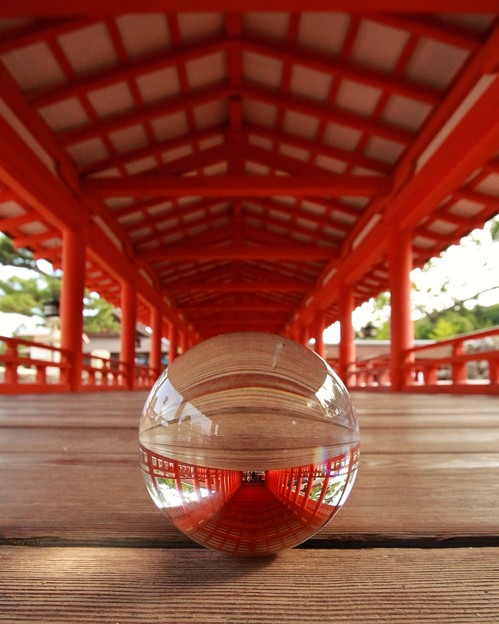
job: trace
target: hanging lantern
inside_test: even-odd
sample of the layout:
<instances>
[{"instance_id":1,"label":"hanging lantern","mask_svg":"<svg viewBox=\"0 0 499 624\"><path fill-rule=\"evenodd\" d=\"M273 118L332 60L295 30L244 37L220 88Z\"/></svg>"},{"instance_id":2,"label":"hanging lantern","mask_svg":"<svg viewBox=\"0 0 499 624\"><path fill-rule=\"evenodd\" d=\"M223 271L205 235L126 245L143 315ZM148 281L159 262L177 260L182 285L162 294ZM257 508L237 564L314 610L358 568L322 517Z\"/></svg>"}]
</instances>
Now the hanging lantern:
<instances>
[{"instance_id":1,"label":"hanging lantern","mask_svg":"<svg viewBox=\"0 0 499 624\"><path fill-rule=\"evenodd\" d=\"M373 321L369 321L365 326L361 328L361 332L363 337L366 338L375 338L377 334L377 330L376 326L371 322Z\"/></svg>"},{"instance_id":2,"label":"hanging lantern","mask_svg":"<svg viewBox=\"0 0 499 624\"><path fill-rule=\"evenodd\" d=\"M60 304L58 298L51 298L45 302L43 308L43 313L46 319L60 316Z\"/></svg>"}]
</instances>

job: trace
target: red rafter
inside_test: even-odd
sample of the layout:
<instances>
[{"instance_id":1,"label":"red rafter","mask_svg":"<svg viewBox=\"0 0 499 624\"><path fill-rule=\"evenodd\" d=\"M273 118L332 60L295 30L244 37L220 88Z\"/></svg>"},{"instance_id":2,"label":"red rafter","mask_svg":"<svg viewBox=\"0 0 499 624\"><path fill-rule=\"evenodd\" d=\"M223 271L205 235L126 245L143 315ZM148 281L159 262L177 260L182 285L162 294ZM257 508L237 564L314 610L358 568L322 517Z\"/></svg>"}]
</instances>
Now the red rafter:
<instances>
[{"instance_id":1,"label":"red rafter","mask_svg":"<svg viewBox=\"0 0 499 624\"><path fill-rule=\"evenodd\" d=\"M389 189L389 182L383 178L372 176L352 176L348 178L341 176L296 176L292 177L272 176L259 176L252 180L244 176L214 176L204 177L170 178L166 176L143 175L125 178L92 178L81 183L83 191L92 196L119 196L126 197L160 195L167 197L180 197L186 195L210 197L266 197L274 195L292 195L302 197L325 197L376 195L385 194Z\"/></svg>"}]
</instances>

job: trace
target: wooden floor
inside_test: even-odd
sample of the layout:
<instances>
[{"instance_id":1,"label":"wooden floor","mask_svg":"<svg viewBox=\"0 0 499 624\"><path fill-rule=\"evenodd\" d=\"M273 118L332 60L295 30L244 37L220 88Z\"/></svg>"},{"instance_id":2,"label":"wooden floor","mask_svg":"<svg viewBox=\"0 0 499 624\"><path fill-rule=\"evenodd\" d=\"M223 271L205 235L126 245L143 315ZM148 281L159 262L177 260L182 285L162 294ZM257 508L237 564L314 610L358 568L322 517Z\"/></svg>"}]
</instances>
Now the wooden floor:
<instances>
[{"instance_id":1,"label":"wooden floor","mask_svg":"<svg viewBox=\"0 0 499 624\"><path fill-rule=\"evenodd\" d=\"M476 396L353 394L361 426L361 462L357 483L344 509L313 539L294 550L263 558L235 558L196 546L179 533L155 507L147 494L138 464L137 427L145 393L119 393L0 397L0 622L149 623L310 623L499 622L499 398Z\"/></svg>"}]
</instances>

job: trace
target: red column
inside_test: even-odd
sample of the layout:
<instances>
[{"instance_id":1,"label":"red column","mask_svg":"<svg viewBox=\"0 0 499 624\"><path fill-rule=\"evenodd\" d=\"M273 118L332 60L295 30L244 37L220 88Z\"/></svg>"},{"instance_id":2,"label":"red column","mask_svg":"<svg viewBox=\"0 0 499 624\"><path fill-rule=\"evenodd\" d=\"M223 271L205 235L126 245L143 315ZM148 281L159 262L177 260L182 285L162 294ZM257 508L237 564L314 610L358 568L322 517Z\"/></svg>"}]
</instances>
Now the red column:
<instances>
[{"instance_id":1,"label":"red column","mask_svg":"<svg viewBox=\"0 0 499 624\"><path fill-rule=\"evenodd\" d=\"M187 349L187 336L185 331L179 331L178 334L178 349L179 353L184 353Z\"/></svg>"},{"instance_id":2,"label":"red column","mask_svg":"<svg viewBox=\"0 0 499 624\"><path fill-rule=\"evenodd\" d=\"M136 295L133 283L129 281L123 281L121 287L121 361L125 364L127 372L127 387L131 390L135 387L135 363L136 331Z\"/></svg>"},{"instance_id":3,"label":"red column","mask_svg":"<svg viewBox=\"0 0 499 624\"><path fill-rule=\"evenodd\" d=\"M177 357L178 351L178 333L176 325L172 322L169 327L169 355L168 359L170 364Z\"/></svg>"},{"instance_id":4,"label":"red column","mask_svg":"<svg viewBox=\"0 0 499 624\"><path fill-rule=\"evenodd\" d=\"M159 376L162 367L161 364L162 326L161 310L157 307L153 307L151 310L151 327L152 331L149 368L151 369L151 373L155 378Z\"/></svg>"},{"instance_id":5,"label":"red column","mask_svg":"<svg viewBox=\"0 0 499 624\"><path fill-rule=\"evenodd\" d=\"M411 289L410 272L413 266L412 259L412 240L409 232L394 231L390 237L388 255L391 310L391 318L390 322L391 332L391 387L393 391L401 391L404 385L410 381L411 372L405 369L405 365L411 360L412 355L407 355L406 350L414 347L414 330L411 318L411 303L410 299Z\"/></svg>"},{"instance_id":6,"label":"red column","mask_svg":"<svg viewBox=\"0 0 499 624\"><path fill-rule=\"evenodd\" d=\"M325 359L326 357L326 353L325 346L323 338L323 332L325 328L324 313L322 312L317 312L315 319L315 345L314 349L316 353L320 356Z\"/></svg>"},{"instance_id":7,"label":"red column","mask_svg":"<svg viewBox=\"0 0 499 624\"><path fill-rule=\"evenodd\" d=\"M300 342L303 346L308 347L309 339L309 330L307 325L303 325L300 330Z\"/></svg>"},{"instance_id":8,"label":"red column","mask_svg":"<svg viewBox=\"0 0 499 624\"><path fill-rule=\"evenodd\" d=\"M348 364L354 362L356 357L355 346L355 335L352 323L352 317L354 306L353 285L344 285L339 303L340 327L339 362L339 374L341 378L347 386L355 385L355 377L353 373L348 374Z\"/></svg>"},{"instance_id":9,"label":"red column","mask_svg":"<svg viewBox=\"0 0 499 624\"><path fill-rule=\"evenodd\" d=\"M63 274L61 292L60 312L61 320L61 347L69 352L67 362L69 366L66 377L72 391L78 390L81 386L82 361L83 357L82 339L83 329L83 305L85 278L85 236L82 230L76 232L68 229L63 232L62 266Z\"/></svg>"}]
</instances>

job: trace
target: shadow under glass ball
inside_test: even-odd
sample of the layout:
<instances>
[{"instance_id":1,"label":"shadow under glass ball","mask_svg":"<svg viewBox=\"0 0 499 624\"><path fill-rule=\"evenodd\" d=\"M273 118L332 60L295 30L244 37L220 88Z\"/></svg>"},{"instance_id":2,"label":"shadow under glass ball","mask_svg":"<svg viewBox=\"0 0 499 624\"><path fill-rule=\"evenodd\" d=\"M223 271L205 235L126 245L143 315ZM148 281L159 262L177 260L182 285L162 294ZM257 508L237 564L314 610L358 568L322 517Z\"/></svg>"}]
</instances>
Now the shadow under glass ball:
<instances>
[{"instance_id":1,"label":"shadow under glass ball","mask_svg":"<svg viewBox=\"0 0 499 624\"><path fill-rule=\"evenodd\" d=\"M312 351L290 340L272 334L246 332L218 336L197 345L176 359L160 376L149 394L141 418L139 434L141 466L148 491L156 504L182 532L195 541L210 548L241 555L269 554L295 546L311 537L331 519L347 499L357 472L359 456L359 431L354 409L346 388L325 361Z\"/></svg>"}]
</instances>

